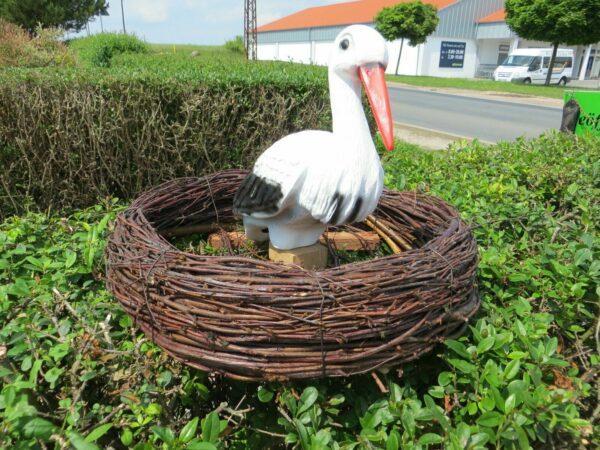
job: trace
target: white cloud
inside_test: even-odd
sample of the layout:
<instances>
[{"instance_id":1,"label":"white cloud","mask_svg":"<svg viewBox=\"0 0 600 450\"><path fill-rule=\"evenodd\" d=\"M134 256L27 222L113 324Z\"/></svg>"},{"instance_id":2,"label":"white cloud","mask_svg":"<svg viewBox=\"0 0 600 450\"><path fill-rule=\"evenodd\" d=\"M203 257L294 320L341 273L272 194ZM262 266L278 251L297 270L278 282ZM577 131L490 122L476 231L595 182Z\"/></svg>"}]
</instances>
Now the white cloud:
<instances>
[{"instance_id":1,"label":"white cloud","mask_svg":"<svg viewBox=\"0 0 600 450\"><path fill-rule=\"evenodd\" d=\"M188 8L204 14L204 20L212 22L226 22L243 21L243 11L244 5L242 0L222 0L218 2L214 2L214 0L184 0L183 5Z\"/></svg>"},{"instance_id":2,"label":"white cloud","mask_svg":"<svg viewBox=\"0 0 600 450\"><path fill-rule=\"evenodd\" d=\"M168 4L168 0L133 0L130 4L129 8L134 15L139 17L143 22L155 23L164 22L169 18Z\"/></svg>"}]
</instances>

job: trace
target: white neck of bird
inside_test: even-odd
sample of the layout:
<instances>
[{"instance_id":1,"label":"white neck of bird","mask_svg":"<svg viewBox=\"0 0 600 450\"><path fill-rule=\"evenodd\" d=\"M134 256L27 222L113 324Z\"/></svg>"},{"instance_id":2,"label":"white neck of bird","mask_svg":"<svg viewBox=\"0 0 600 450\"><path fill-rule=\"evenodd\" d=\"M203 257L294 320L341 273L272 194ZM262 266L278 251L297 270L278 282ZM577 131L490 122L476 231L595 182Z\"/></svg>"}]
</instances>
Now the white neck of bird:
<instances>
[{"instance_id":1,"label":"white neck of bird","mask_svg":"<svg viewBox=\"0 0 600 450\"><path fill-rule=\"evenodd\" d=\"M345 153L354 151L364 155L372 152L376 153L361 99L361 89L362 85L358 76L353 77L349 74L340 75L333 70L329 68L329 82L333 127L333 133L345 142Z\"/></svg>"}]
</instances>

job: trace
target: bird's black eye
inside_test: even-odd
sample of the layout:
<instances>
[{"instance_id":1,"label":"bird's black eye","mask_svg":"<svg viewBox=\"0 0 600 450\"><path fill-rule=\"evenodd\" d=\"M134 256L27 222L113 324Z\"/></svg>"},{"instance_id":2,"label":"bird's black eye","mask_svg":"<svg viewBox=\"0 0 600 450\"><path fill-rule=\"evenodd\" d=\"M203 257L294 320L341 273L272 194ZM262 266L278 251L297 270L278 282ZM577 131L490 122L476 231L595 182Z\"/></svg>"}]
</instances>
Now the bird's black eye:
<instances>
[{"instance_id":1,"label":"bird's black eye","mask_svg":"<svg viewBox=\"0 0 600 450\"><path fill-rule=\"evenodd\" d=\"M345 39L340 42L340 47L343 51L344 50L348 49L349 45L349 43L348 39Z\"/></svg>"}]
</instances>

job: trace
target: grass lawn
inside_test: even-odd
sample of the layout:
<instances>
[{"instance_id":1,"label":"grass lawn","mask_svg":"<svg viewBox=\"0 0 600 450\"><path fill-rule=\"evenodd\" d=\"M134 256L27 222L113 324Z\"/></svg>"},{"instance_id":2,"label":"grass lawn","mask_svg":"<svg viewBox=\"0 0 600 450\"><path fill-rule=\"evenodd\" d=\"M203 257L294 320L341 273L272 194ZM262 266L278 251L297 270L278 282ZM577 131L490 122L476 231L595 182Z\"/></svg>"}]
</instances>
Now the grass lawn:
<instances>
[{"instance_id":1,"label":"grass lawn","mask_svg":"<svg viewBox=\"0 0 600 450\"><path fill-rule=\"evenodd\" d=\"M188 55L195 51L198 52L199 56L236 57L244 60L244 55L227 50L224 46L208 45L180 44L152 44L148 44L152 50L158 53L163 53L184 54Z\"/></svg>"},{"instance_id":2,"label":"grass lawn","mask_svg":"<svg viewBox=\"0 0 600 450\"><path fill-rule=\"evenodd\" d=\"M539 96L562 99L564 97L564 93L575 89L568 85L566 87L556 86L530 85L502 82L498 82L491 80L449 78L422 76L400 76L388 75L387 80L418 86L448 88L507 93L531 96ZM580 87L575 90L581 90Z\"/></svg>"}]
</instances>

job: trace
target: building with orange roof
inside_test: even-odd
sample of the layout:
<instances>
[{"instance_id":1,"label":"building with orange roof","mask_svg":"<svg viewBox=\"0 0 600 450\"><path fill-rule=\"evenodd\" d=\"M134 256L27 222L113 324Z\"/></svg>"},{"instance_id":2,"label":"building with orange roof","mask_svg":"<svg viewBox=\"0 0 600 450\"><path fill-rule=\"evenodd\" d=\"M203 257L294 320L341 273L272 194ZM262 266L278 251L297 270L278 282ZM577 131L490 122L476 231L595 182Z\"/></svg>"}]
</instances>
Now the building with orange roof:
<instances>
[{"instance_id":1,"label":"building with orange roof","mask_svg":"<svg viewBox=\"0 0 600 450\"><path fill-rule=\"evenodd\" d=\"M520 38L509 29L505 22L504 0L421 0L436 7L440 21L436 30L425 43L414 47L404 44L399 40L387 43L390 60L387 72L408 75L472 78L477 77L490 77L496 67L516 48L550 47L549 43L527 41ZM258 59L292 61L311 64L326 65L333 40L342 29L351 24L365 24L373 26L374 17L382 8L412 0L356 0L305 9L258 27ZM587 49L580 47L567 47L575 50L575 73L579 74L578 67L588 65L584 55ZM589 47L587 52L591 57L590 70L594 65L595 52Z\"/></svg>"}]
</instances>

